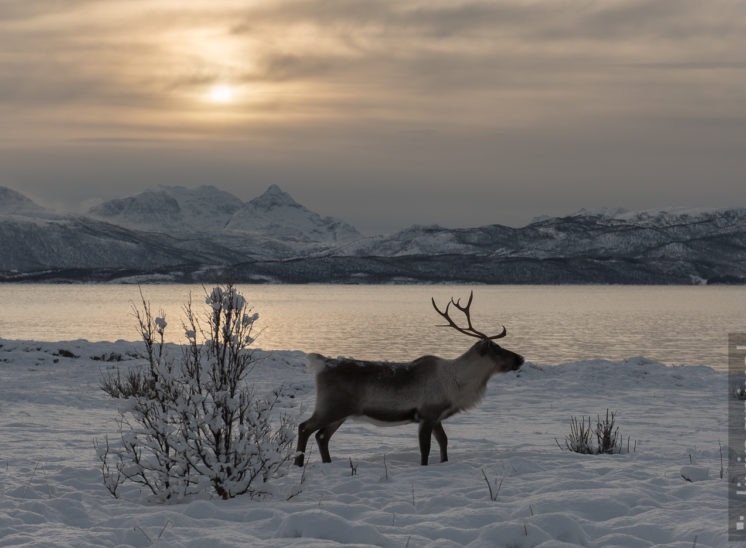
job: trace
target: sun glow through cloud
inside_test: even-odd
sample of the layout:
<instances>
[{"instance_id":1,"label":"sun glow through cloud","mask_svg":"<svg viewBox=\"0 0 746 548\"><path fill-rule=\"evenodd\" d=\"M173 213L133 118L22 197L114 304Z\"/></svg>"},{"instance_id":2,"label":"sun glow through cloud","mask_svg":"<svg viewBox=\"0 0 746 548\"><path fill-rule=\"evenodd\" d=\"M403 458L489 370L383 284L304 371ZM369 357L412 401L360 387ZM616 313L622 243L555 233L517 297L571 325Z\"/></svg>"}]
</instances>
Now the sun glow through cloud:
<instances>
[{"instance_id":1,"label":"sun glow through cloud","mask_svg":"<svg viewBox=\"0 0 746 548\"><path fill-rule=\"evenodd\" d=\"M229 103L233 101L234 97L234 90L230 86L224 85L218 85L211 88L208 96L211 101L217 103Z\"/></svg>"}]
</instances>

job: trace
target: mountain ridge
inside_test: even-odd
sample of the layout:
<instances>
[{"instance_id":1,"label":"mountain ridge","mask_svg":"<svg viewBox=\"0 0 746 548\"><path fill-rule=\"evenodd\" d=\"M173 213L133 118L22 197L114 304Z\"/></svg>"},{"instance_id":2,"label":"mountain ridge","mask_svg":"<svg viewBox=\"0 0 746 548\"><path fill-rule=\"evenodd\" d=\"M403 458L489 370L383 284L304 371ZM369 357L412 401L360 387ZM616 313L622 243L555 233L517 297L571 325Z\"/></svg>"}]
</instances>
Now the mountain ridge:
<instances>
[{"instance_id":1,"label":"mountain ridge","mask_svg":"<svg viewBox=\"0 0 746 548\"><path fill-rule=\"evenodd\" d=\"M436 225L412 225L392 234L363 237L352 226L331 217L324 218L301 205L275 184L247 203L210 185L195 188L156 186L134 196L109 201L94 208L95 216L55 216L16 192L0 187L0 195L9 197L0 203L0 267L0 280L33 279L34 272L78 269L80 273L67 276L98 280L103 270L129 269L144 273L159 271L160 278L172 268L174 281L198 281L201 276L230 272L235 281L272 282L402 283L406 282L505 283L746 283L746 209L697 208L632 212L626 210L582 211L560 217L545 217L518 228L495 224L472 228L446 228Z\"/></svg>"},{"instance_id":2,"label":"mountain ridge","mask_svg":"<svg viewBox=\"0 0 746 548\"><path fill-rule=\"evenodd\" d=\"M272 237L314 242L336 241L359 237L357 230L350 225L332 217L324 218L298 203L278 186L273 184L264 193L245 203L234 195L210 185L191 187L158 185L136 195L107 201L93 208L89 212L93 217L136 230L216 234L224 231L259 234Z\"/></svg>"}]
</instances>

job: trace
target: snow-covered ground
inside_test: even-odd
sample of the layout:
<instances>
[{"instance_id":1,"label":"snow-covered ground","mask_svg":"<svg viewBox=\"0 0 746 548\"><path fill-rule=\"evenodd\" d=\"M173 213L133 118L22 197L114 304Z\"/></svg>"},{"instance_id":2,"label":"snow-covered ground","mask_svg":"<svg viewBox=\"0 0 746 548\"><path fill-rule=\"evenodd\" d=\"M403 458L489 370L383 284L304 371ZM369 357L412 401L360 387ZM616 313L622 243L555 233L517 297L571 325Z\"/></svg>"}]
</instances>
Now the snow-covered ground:
<instances>
[{"instance_id":1,"label":"snow-covered ground","mask_svg":"<svg viewBox=\"0 0 746 548\"><path fill-rule=\"evenodd\" d=\"M117 366L125 369L139 364L137 343L41 342L0 340L0 546L304 546L367 545L399 547L512 546L675 546L684 548L727 545L727 480L720 479L720 441L727 453L727 374L704 367L669 367L640 357L618 362L595 360L549 367L527 362L520 372L493 378L481 406L446 420L450 462L420 467L415 425L383 429L363 423L346 422L331 441L332 465L320 464L315 446L304 474L293 466L286 477L273 483L267 499L197 500L167 505L151 503L134 488L125 489L120 500L112 498L102 484L93 438L116 434L117 403L98 388L101 371ZM301 352L272 352L253 371L259 389L284 384L288 388L282 406L302 421L313 411L314 386ZM603 414L607 408L615 412L623 435L637 451L619 455L586 456L560 450L554 438L563 442L572 416ZM689 464L709 469L709 479L687 483L680 473ZM491 501L483 474L501 486L496 500ZM120 353L122 362L93 360ZM79 357L63 357L60 349ZM358 473L351 474L350 458Z\"/></svg>"}]
</instances>

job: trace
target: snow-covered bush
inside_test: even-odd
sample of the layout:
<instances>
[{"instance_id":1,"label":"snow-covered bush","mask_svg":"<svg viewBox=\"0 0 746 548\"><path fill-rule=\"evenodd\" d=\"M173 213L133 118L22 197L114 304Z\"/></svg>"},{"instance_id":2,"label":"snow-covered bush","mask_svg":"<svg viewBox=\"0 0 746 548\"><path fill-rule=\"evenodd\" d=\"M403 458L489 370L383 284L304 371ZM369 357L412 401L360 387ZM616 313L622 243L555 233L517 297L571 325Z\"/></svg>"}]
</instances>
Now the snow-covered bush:
<instances>
[{"instance_id":1,"label":"snow-covered bush","mask_svg":"<svg viewBox=\"0 0 746 548\"><path fill-rule=\"evenodd\" d=\"M258 486L281 473L292 456L293 426L287 417L281 415L273 426L272 411L280 395L279 388L266 397L257 396L246 381L255 361L249 346L253 343L252 329L258 317L232 285L214 288L205 298L208 309L202 321L196 316L190 300L185 307L186 318L182 323L187 341L179 358L173 360L164 350L163 338L167 323L163 314L153 318L149 304L143 298L142 309L135 312L150 368L142 372L146 379L137 385L142 388L128 398L120 407L121 418L119 424L121 446L113 449L107 440L96 445L105 485L116 497L119 485L128 480L146 487L160 500L171 500L211 490L224 499L247 493L253 495L262 491Z\"/></svg>"}]
</instances>

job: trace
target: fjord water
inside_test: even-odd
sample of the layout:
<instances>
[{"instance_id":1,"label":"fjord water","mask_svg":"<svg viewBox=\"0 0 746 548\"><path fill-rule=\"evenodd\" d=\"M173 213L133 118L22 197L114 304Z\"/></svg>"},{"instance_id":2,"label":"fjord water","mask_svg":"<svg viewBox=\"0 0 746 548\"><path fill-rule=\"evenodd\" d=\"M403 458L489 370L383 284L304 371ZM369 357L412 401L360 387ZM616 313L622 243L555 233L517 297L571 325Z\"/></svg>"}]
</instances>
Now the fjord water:
<instances>
[{"instance_id":1,"label":"fjord water","mask_svg":"<svg viewBox=\"0 0 746 548\"><path fill-rule=\"evenodd\" d=\"M708 365L719 370L727 369L727 333L746 331L746 288L725 286L502 286L474 286L473 323L478 330L497 334L504 323L509 332L501 344L524 355L529 362L552 364L595 358L615 360L641 355L667 364ZM467 299L471 286L313 285L242 285L238 287L260 316L256 346L265 349L282 349L394 361L409 360L428 353L455 358L475 341L450 329L434 327L443 322L430 305L431 296L442 306L453 296ZM82 339L93 341L138 340L131 306L140 302L139 289L133 285L72 285L0 284L0 338L51 341ZM143 285L141 290L157 315L162 308L168 322L167 339L177 342L183 341L183 306L191 294L196 310L204 310L204 288L199 285Z\"/></svg>"}]
</instances>

